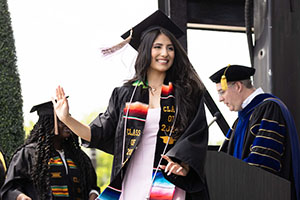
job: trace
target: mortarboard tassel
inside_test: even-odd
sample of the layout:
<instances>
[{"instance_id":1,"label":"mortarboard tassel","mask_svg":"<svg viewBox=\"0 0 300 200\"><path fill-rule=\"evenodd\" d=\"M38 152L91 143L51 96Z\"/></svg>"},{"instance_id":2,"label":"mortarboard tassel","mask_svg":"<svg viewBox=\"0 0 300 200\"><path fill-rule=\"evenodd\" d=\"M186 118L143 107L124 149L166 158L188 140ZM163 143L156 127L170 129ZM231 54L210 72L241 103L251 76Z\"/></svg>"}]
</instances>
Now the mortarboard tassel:
<instances>
[{"instance_id":1,"label":"mortarboard tassel","mask_svg":"<svg viewBox=\"0 0 300 200\"><path fill-rule=\"evenodd\" d=\"M54 131L55 135L59 135L58 129L58 125L56 112L55 109L53 109L54 113Z\"/></svg>"},{"instance_id":2,"label":"mortarboard tassel","mask_svg":"<svg viewBox=\"0 0 300 200\"><path fill-rule=\"evenodd\" d=\"M224 75L222 75L221 79L220 83L221 81L221 87L223 91L226 91L228 89L226 76Z\"/></svg>"},{"instance_id":3,"label":"mortarboard tassel","mask_svg":"<svg viewBox=\"0 0 300 200\"><path fill-rule=\"evenodd\" d=\"M226 91L228 88L227 82L226 75L225 75L227 71L230 66L230 63L225 70L223 75L222 76L220 81L221 83L221 87L223 91Z\"/></svg>"},{"instance_id":4,"label":"mortarboard tassel","mask_svg":"<svg viewBox=\"0 0 300 200\"><path fill-rule=\"evenodd\" d=\"M106 48L102 48L101 51L101 52L103 56L107 56L114 53L115 52L121 49L127 44L131 41L132 35L133 30L131 28L130 34L126 39L118 44L111 47Z\"/></svg>"}]
</instances>

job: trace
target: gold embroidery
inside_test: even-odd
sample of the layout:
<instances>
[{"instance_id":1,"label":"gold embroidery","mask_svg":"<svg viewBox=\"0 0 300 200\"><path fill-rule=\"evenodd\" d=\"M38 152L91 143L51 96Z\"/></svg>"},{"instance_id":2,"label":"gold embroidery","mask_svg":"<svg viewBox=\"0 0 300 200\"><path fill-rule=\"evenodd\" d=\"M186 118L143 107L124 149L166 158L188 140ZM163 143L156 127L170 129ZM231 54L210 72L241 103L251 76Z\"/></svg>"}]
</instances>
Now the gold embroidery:
<instances>
[{"instance_id":1,"label":"gold embroidery","mask_svg":"<svg viewBox=\"0 0 300 200\"><path fill-rule=\"evenodd\" d=\"M282 154L284 153L281 154L277 151L273 149L264 147L262 146L255 146L251 145L250 150L252 153L256 147L257 148L258 148L271 151L279 155L280 156L284 155Z\"/></svg>"},{"instance_id":2,"label":"gold embroidery","mask_svg":"<svg viewBox=\"0 0 300 200\"><path fill-rule=\"evenodd\" d=\"M166 112L170 112L175 113L175 107L173 106L171 106L171 108L168 106L163 106L163 111Z\"/></svg>"},{"instance_id":3,"label":"gold embroidery","mask_svg":"<svg viewBox=\"0 0 300 200\"><path fill-rule=\"evenodd\" d=\"M276 161L281 165L281 162L277 159L269 155L256 152L252 152L249 154L256 154L261 156L268 157Z\"/></svg>"},{"instance_id":4,"label":"gold embroidery","mask_svg":"<svg viewBox=\"0 0 300 200\"><path fill-rule=\"evenodd\" d=\"M270 132L268 133L273 133L282 138L284 138L284 136L279 133L275 131L264 129L259 129L259 131Z\"/></svg>"},{"instance_id":5,"label":"gold embroidery","mask_svg":"<svg viewBox=\"0 0 300 200\"><path fill-rule=\"evenodd\" d=\"M255 136L258 138L263 138L272 140L278 142L276 143L280 143L282 145L284 144L282 142L270 137L262 136Z\"/></svg>"},{"instance_id":6,"label":"gold embroidery","mask_svg":"<svg viewBox=\"0 0 300 200\"><path fill-rule=\"evenodd\" d=\"M169 115L168 118L168 122L173 122L174 121L174 117L176 116L172 115Z\"/></svg>"},{"instance_id":7,"label":"gold embroidery","mask_svg":"<svg viewBox=\"0 0 300 200\"><path fill-rule=\"evenodd\" d=\"M165 145L168 141L169 137L167 136L160 136L162 137L159 137L163 139L163 143L165 143ZM174 143L176 140L171 137L169 141L170 146L171 145L174 144Z\"/></svg>"},{"instance_id":8,"label":"gold embroidery","mask_svg":"<svg viewBox=\"0 0 300 200\"><path fill-rule=\"evenodd\" d=\"M125 154L129 156L132 154L133 150L134 149L128 149L127 153Z\"/></svg>"},{"instance_id":9,"label":"gold embroidery","mask_svg":"<svg viewBox=\"0 0 300 200\"><path fill-rule=\"evenodd\" d=\"M254 136L256 136L254 132L251 130L258 126L260 126L260 124L257 124L253 125L250 129L250 133Z\"/></svg>"},{"instance_id":10,"label":"gold embroidery","mask_svg":"<svg viewBox=\"0 0 300 200\"><path fill-rule=\"evenodd\" d=\"M135 146L134 145L136 141L136 139L131 139L130 144L131 142L131 146Z\"/></svg>"},{"instance_id":11,"label":"gold embroidery","mask_svg":"<svg viewBox=\"0 0 300 200\"><path fill-rule=\"evenodd\" d=\"M272 168L268 167L264 165L257 164L253 163L247 163L250 165L258 167L265 168L271 170L275 172L278 172ZM281 163L280 165L280 170L281 168Z\"/></svg>"},{"instance_id":12,"label":"gold embroidery","mask_svg":"<svg viewBox=\"0 0 300 200\"><path fill-rule=\"evenodd\" d=\"M61 178L61 172L51 172L52 179L53 178Z\"/></svg>"},{"instance_id":13,"label":"gold embroidery","mask_svg":"<svg viewBox=\"0 0 300 200\"><path fill-rule=\"evenodd\" d=\"M79 179L77 177L73 177L73 182L75 183L79 183Z\"/></svg>"},{"instance_id":14,"label":"gold embroidery","mask_svg":"<svg viewBox=\"0 0 300 200\"><path fill-rule=\"evenodd\" d=\"M172 126L164 124L162 124L161 127L161 131L167 133L171 131ZM172 133L173 133L177 130L173 130Z\"/></svg>"},{"instance_id":15,"label":"gold embroidery","mask_svg":"<svg viewBox=\"0 0 300 200\"><path fill-rule=\"evenodd\" d=\"M141 130L139 129L135 129L127 128L127 135L132 136L140 136L141 132Z\"/></svg>"},{"instance_id":16,"label":"gold embroidery","mask_svg":"<svg viewBox=\"0 0 300 200\"><path fill-rule=\"evenodd\" d=\"M283 124L279 124L279 122L272 120L266 119L262 119L262 121L265 121L278 124L278 126L285 127L285 125Z\"/></svg>"}]
</instances>

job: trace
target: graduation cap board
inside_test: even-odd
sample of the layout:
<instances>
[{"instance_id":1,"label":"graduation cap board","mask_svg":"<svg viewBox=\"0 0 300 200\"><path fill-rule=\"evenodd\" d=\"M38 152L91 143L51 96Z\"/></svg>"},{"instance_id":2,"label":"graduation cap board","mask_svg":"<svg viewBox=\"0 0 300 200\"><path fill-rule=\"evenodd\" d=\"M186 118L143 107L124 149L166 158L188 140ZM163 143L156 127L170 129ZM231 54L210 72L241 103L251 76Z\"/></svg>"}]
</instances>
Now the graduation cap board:
<instances>
[{"instance_id":1,"label":"graduation cap board","mask_svg":"<svg viewBox=\"0 0 300 200\"><path fill-rule=\"evenodd\" d=\"M244 80L249 79L250 79L250 77L254 75L256 69L240 65L229 65L221 69L212 75L210 77L211 80L216 83L220 83L221 81L222 89L222 90L226 90L227 88L227 82Z\"/></svg>"},{"instance_id":2,"label":"graduation cap board","mask_svg":"<svg viewBox=\"0 0 300 200\"><path fill-rule=\"evenodd\" d=\"M52 101L50 101L36 105L31 108L30 113L37 111L38 116L48 115L52 115L54 114L54 110Z\"/></svg>"},{"instance_id":3,"label":"graduation cap board","mask_svg":"<svg viewBox=\"0 0 300 200\"><path fill-rule=\"evenodd\" d=\"M41 117L39 116L52 115L54 118L54 129L55 135L58 135L58 131L57 118L53 105L52 101L50 101L36 105L31 108L30 113L37 111L38 116Z\"/></svg>"},{"instance_id":4,"label":"graduation cap board","mask_svg":"<svg viewBox=\"0 0 300 200\"><path fill-rule=\"evenodd\" d=\"M109 48L105 48L101 50L104 56L113 53L129 43L135 50L138 50L142 37L148 32L156 29L163 28L167 30L173 34L177 39L184 35L184 32L167 16L162 12L163 11L158 10L152 14L139 23L135 26L126 32L121 36L121 37L125 40L120 43L114 46Z\"/></svg>"},{"instance_id":5,"label":"graduation cap board","mask_svg":"<svg viewBox=\"0 0 300 200\"><path fill-rule=\"evenodd\" d=\"M133 48L137 50L141 41L143 35L148 32L159 28L163 28L167 30L173 34L176 38L179 38L184 35L184 32L167 16L166 16L162 11L158 10L152 14L128 31L121 36L124 40L130 36L131 29L132 31L131 39L129 43Z\"/></svg>"}]
</instances>

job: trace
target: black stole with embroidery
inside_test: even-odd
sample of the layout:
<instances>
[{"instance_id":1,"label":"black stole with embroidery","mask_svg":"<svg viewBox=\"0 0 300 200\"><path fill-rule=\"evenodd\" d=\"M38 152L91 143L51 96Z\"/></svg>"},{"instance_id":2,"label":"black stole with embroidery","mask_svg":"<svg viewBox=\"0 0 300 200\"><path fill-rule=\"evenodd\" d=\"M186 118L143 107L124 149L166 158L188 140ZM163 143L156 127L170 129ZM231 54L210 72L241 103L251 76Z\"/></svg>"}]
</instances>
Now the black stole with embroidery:
<instances>
[{"instance_id":1,"label":"black stole with embroidery","mask_svg":"<svg viewBox=\"0 0 300 200\"><path fill-rule=\"evenodd\" d=\"M123 165L127 162L137 146L142 136L143 131L149 106L148 107L149 99L149 93L147 85L146 85L141 82L135 82L134 86L138 85L131 104L130 102L126 103L123 113L123 120L126 120L127 115L126 132L126 139L124 161ZM168 136L172 128L174 122L175 112L175 99L173 86L171 82L166 85L165 83L162 87L161 96L161 116L159 126L159 130L157 136L157 141L155 154L154 165L153 167L156 168L160 159L166 144L168 140ZM167 150L167 151L175 145L175 141L171 136Z\"/></svg>"}]
</instances>

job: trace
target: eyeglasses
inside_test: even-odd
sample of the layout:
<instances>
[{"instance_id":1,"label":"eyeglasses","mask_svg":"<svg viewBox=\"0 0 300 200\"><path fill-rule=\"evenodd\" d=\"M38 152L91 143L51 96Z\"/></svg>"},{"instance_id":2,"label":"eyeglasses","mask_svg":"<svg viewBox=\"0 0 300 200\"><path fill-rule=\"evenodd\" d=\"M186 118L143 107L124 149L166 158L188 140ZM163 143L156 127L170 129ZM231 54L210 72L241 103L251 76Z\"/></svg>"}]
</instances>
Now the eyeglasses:
<instances>
[{"instance_id":1,"label":"eyeglasses","mask_svg":"<svg viewBox=\"0 0 300 200\"><path fill-rule=\"evenodd\" d=\"M219 96L223 96L228 89L227 90L223 90L221 89L217 91ZM228 87L228 88L233 86L233 84L234 86L236 82L231 82L227 85Z\"/></svg>"}]
</instances>

